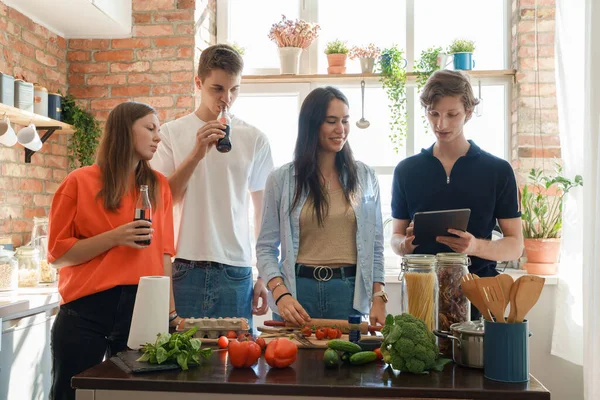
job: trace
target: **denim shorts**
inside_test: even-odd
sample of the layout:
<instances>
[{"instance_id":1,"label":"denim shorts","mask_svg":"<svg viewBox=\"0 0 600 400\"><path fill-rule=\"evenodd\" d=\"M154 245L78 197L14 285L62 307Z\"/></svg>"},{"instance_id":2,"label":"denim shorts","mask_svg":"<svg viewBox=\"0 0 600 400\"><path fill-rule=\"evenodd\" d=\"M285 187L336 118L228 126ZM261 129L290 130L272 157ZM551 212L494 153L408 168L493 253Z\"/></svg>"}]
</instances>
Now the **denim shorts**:
<instances>
[{"instance_id":1,"label":"denim shorts","mask_svg":"<svg viewBox=\"0 0 600 400\"><path fill-rule=\"evenodd\" d=\"M316 279L296 276L296 287L297 299L307 312L311 318L340 319L347 320L349 315L357 315L361 313L353 309L353 305L355 282L355 276L349 277L334 278L327 281L318 281Z\"/></svg>"},{"instance_id":2,"label":"denim shorts","mask_svg":"<svg viewBox=\"0 0 600 400\"><path fill-rule=\"evenodd\" d=\"M176 259L173 264L173 271L172 275L174 299L178 315L184 318L219 317L246 317L252 326L252 307L253 289L252 268L232 266L214 262L197 261L189 262L182 262Z\"/></svg>"}]
</instances>

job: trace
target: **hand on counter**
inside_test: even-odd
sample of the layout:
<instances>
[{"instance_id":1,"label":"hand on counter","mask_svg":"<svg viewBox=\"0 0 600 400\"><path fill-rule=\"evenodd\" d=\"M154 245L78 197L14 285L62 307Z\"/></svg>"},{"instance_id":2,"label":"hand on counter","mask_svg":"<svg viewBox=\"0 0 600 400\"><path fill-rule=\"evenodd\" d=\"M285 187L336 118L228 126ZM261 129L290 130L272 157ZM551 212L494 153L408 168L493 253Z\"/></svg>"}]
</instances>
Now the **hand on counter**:
<instances>
[{"instance_id":1,"label":"hand on counter","mask_svg":"<svg viewBox=\"0 0 600 400\"><path fill-rule=\"evenodd\" d=\"M252 315L264 315L268 312L267 295L267 289L264 281L262 278L258 278L254 286L254 291L252 305ZM259 298L262 301L259 308Z\"/></svg>"}]
</instances>

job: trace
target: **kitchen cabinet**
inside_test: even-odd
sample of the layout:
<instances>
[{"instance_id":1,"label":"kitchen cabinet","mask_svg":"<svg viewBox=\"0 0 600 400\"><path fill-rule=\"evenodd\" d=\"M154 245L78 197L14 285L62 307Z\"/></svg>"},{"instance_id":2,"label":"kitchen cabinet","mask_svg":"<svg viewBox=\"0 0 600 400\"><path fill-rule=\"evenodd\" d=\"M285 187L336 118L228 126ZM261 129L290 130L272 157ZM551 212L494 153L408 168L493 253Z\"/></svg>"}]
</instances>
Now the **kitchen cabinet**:
<instances>
[{"instance_id":1,"label":"kitchen cabinet","mask_svg":"<svg viewBox=\"0 0 600 400\"><path fill-rule=\"evenodd\" d=\"M357 366L342 366L338 369L328 369L323 366L323 349L300 349L295 363L291 367L283 369L272 369L267 366L263 356L252 369L234 369L227 363L227 351L217 351L199 367L194 367L187 371L178 370L135 374L128 373L116 364L121 362L118 358L108 360L74 377L72 383L77 390L77 400L156 400L160 399L187 400L201 398L205 400L259 400L267 397L279 400L329 398L372 399L376 398L433 399L495 399L550 400L550 392L532 376L528 383L511 384L495 382L484 378L482 370L470 369L450 364L440 373L435 372L425 375L417 375L395 372L381 362Z\"/></svg>"}]
</instances>

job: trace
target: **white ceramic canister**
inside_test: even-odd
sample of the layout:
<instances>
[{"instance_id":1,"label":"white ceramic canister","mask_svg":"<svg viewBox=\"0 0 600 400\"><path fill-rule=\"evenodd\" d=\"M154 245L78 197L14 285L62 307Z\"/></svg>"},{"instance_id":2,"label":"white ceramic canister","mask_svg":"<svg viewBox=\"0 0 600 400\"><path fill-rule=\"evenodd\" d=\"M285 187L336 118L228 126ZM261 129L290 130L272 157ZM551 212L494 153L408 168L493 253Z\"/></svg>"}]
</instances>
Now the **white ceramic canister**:
<instances>
[{"instance_id":1,"label":"white ceramic canister","mask_svg":"<svg viewBox=\"0 0 600 400\"><path fill-rule=\"evenodd\" d=\"M45 117L49 116L48 115L48 90L44 87L38 84L34 84L34 112Z\"/></svg>"}]
</instances>

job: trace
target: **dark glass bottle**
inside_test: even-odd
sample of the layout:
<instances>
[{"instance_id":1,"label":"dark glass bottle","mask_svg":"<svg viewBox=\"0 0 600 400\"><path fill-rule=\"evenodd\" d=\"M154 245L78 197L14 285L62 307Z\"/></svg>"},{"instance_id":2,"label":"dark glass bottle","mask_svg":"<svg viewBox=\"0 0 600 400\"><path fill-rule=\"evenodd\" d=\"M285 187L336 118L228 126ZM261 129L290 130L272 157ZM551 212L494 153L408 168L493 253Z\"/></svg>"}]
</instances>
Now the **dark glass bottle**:
<instances>
[{"instance_id":1,"label":"dark glass bottle","mask_svg":"<svg viewBox=\"0 0 600 400\"><path fill-rule=\"evenodd\" d=\"M140 193L136 203L135 215L134 216L134 221L141 220L152 221L152 208L151 203L149 198L148 187L147 185L140 185ZM144 246L149 246L152 240L148 239L148 240L135 241L136 244Z\"/></svg>"},{"instance_id":2,"label":"dark glass bottle","mask_svg":"<svg viewBox=\"0 0 600 400\"><path fill-rule=\"evenodd\" d=\"M227 126L224 130L226 136L218 140L216 147L219 152L224 153L231 151L232 147L231 139L230 135L231 125L231 117L228 111L226 106L223 106L217 118L218 121Z\"/></svg>"}]
</instances>

